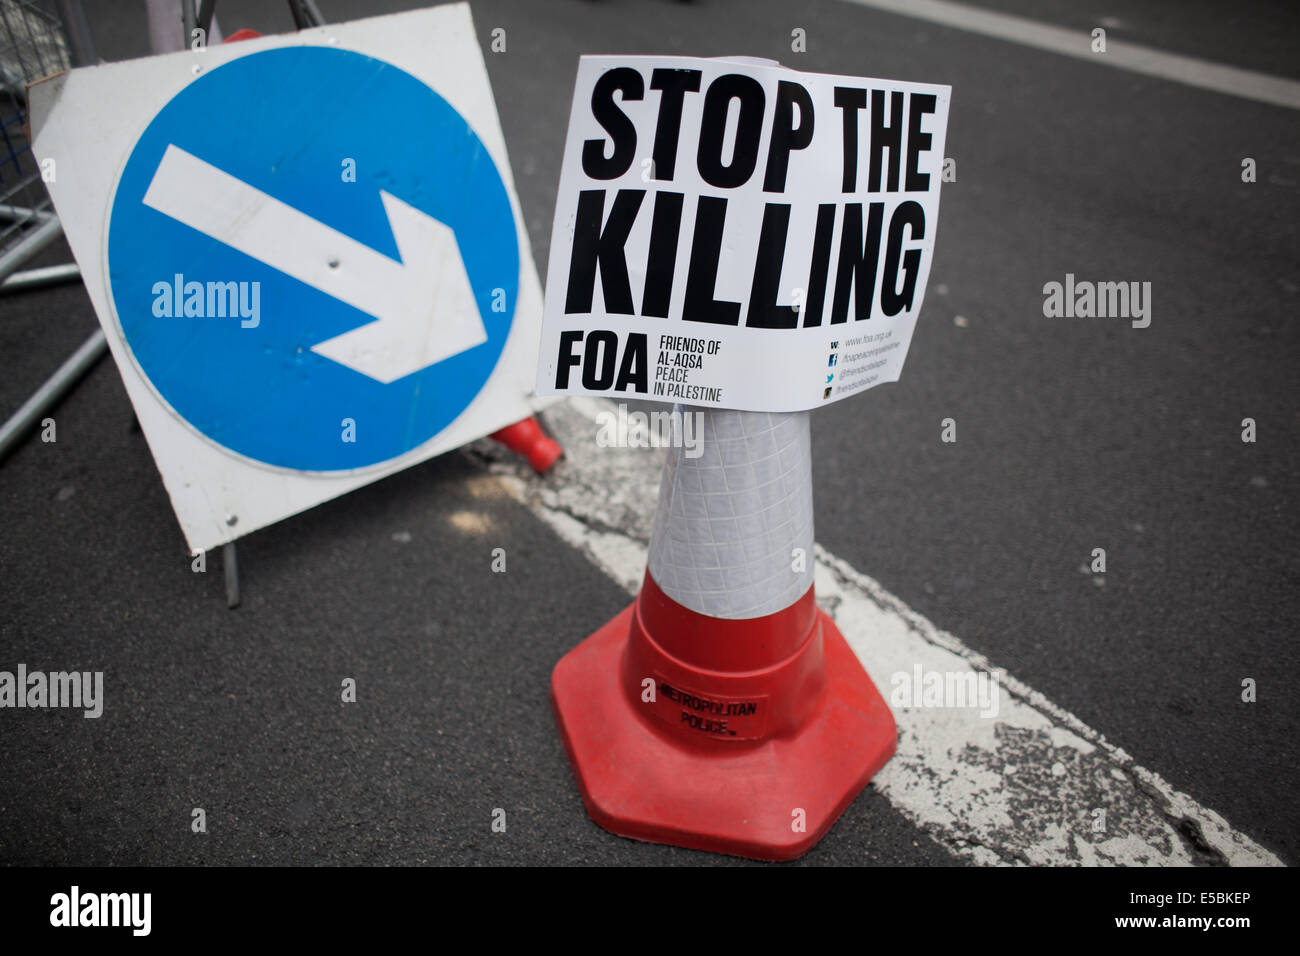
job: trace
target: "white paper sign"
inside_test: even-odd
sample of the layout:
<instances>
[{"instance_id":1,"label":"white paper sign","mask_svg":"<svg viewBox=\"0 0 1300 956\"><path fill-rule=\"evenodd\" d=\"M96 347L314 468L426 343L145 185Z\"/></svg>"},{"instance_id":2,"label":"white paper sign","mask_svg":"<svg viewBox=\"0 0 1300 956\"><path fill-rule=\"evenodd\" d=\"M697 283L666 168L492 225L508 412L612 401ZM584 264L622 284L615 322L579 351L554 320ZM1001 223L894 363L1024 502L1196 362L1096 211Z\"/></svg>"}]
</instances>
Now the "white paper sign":
<instances>
[{"instance_id":1,"label":"white paper sign","mask_svg":"<svg viewBox=\"0 0 1300 956\"><path fill-rule=\"evenodd\" d=\"M566 142L551 245L537 386L538 394L597 394L758 411L803 411L899 378L927 281L934 245L951 87L798 72L762 61L726 58L592 56L580 62Z\"/></svg>"}]
</instances>

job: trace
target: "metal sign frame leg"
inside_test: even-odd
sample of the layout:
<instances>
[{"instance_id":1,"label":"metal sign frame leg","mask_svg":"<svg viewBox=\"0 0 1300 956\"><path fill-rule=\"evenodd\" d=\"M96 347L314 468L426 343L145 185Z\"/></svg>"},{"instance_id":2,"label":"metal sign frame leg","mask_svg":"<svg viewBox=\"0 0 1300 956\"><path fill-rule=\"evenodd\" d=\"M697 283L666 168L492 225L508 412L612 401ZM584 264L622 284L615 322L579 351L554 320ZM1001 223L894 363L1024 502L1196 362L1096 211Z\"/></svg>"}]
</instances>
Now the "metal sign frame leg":
<instances>
[{"instance_id":1,"label":"metal sign frame leg","mask_svg":"<svg viewBox=\"0 0 1300 956\"><path fill-rule=\"evenodd\" d=\"M31 221L38 223L0 254L0 292L9 293L78 277L80 269L73 263L19 272L19 267L62 236L61 222L53 211L40 208L42 201L34 199L27 205L11 204L6 194L0 208L0 220L19 224ZM0 461L33 426L105 352L104 333L98 329L0 427ZM60 22L68 53L67 60L75 67L99 62L80 0L57 0L58 19L46 16L47 26L55 30ZM30 62L20 55L18 62L30 74L23 78L32 82L58 63L48 63L46 54L35 52ZM36 44L29 20L25 41ZM4 139L11 152L15 148L5 133ZM9 41L15 45L17 40L11 35ZM7 20L4 27L10 31L11 26Z\"/></svg>"}]
</instances>

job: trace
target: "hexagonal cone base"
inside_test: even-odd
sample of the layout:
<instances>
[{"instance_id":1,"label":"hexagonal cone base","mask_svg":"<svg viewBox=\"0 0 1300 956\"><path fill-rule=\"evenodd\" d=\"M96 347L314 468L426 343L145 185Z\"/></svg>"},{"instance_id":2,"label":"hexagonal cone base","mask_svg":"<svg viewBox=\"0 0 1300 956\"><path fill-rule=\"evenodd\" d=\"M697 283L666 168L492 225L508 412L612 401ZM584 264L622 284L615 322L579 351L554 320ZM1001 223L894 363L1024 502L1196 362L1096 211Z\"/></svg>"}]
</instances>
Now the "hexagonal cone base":
<instances>
[{"instance_id":1,"label":"hexagonal cone base","mask_svg":"<svg viewBox=\"0 0 1300 956\"><path fill-rule=\"evenodd\" d=\"M891 712L830 617L819 611L828 677L820 707L796 734L753 743L709 742L693 747L657 728L655 719L642 716L620 685L619 673L635 605L631 606L560 660L552 675L551 698L564 743L589 815L603 828L625 837L765 860L788 860L802 855L814 846L896 749L897 731ZM795 831L796 810L804 810L805 832Z\"/></svg>"}]
</instances>

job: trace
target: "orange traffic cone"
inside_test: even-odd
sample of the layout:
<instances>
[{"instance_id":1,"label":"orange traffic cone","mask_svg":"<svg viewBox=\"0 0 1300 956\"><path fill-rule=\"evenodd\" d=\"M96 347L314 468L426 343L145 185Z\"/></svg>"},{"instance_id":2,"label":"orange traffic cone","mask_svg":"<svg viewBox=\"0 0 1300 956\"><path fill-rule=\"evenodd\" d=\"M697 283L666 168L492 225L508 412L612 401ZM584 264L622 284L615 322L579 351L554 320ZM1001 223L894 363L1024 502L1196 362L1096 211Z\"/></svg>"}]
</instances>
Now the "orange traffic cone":
<instances>
[{"instance_id":1,"label":"orange traffic cone","mask_svg":"<svg viewBox=\"0 0 1300 956\"><path fill-rule=\"evenodd\" d=\"M700 456L688 457L678 442L669 450L643 586L634 603L564 657L552 672L552 704L589 815L604 828L623 836L763 859L791 859L811 849L896 749L896 729L892 714L831 619L816 607L813 589L813 532L809 415L685 409L702 417Z\"/></svg>"},{"instance_id":2,"label":"orange traffic cone","mask_svg":"<svg viewBox=\"0 0 1300 956\"><path fill-rule=\"evenodd\" d=\"M563 450L559 443L544 433L535 417L530 417L492 433L489 437L527 458L533 469L539 474L545 473L563 455Z\"/></svg>"}]
</instances>

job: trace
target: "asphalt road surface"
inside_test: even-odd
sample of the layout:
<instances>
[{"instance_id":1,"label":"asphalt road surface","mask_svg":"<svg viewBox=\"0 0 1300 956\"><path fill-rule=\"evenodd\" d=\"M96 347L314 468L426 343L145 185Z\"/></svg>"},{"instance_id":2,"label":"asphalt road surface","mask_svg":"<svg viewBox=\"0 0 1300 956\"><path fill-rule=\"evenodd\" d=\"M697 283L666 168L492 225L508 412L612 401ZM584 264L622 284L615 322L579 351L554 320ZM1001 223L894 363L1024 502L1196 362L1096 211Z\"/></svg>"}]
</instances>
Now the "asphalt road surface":
<instances>
[{"instance_id":1,"label":"asphalt road surface","mask_svg":"<svg viewBox=\"0 0 1300 956\"><path fill-rule=\"evenodd\" d=\"M508 51L486 58L537 263L545 263L573 76L581 53L748 54L812 71L945 83L953 87L947 151L958 178L943 187L934 271L902 379L813 414L817 539L824 548L1084 723L1288 865L1298 861L1296 704L1300 449L1296 381L1300 154L1295 111L847 2L517 2L471 4L481 44L504 27ZM0 666L97 669L107 676L104 718L61 712L0 712L0 862L27 864L743 863L610 836L587 819L550 713L546 690L554 661L628 603L627 592L501 484L476 451L453 452L241 540L242 607L225 609L218 556L197 576L112 360L104 360L57 409L58 442L31 440L0 465ZM1299 11L1256 1L1230 5L989 3L976 4L1086 33L1104 22L1112 39L1279 76L1300 76ZM85 290L74 285L0 298L0 410L14 409L96 325ZM917 822L872 785L802 863L912 865L970 862L959 837ZM1139 330L1122 320L1045 318L1042 286L1066 276L1152 283L1152 324ZM141 4L103 2L88 12L102 57L115 60L148 53ZM289 15L274 4L221 2L224 29L291 30ZM318 0L331 22L415 6ZM490 573L490 550L508 548L509 573ZM357 679L358 703L339 702L341 678ZM191 833L192 808L206 809L208 833ZM1107 551L1104 578L1087 569L1097 547ZM491 832L492 809L507 809L507 833ZM956 420L957 442L940 442L942 419ZM1256 420L1257 442L1242 442L1242 419ZM791 52L793 29L806 31L807 52ZM1241 181L1245 157L1256 160L1257 181ZM1243 679L1255 680L1257 700L1242 701ZM641 458L653 479L663 452ZM40 261L67 261L63 246Z\"/></svg>"}]
</instances>

